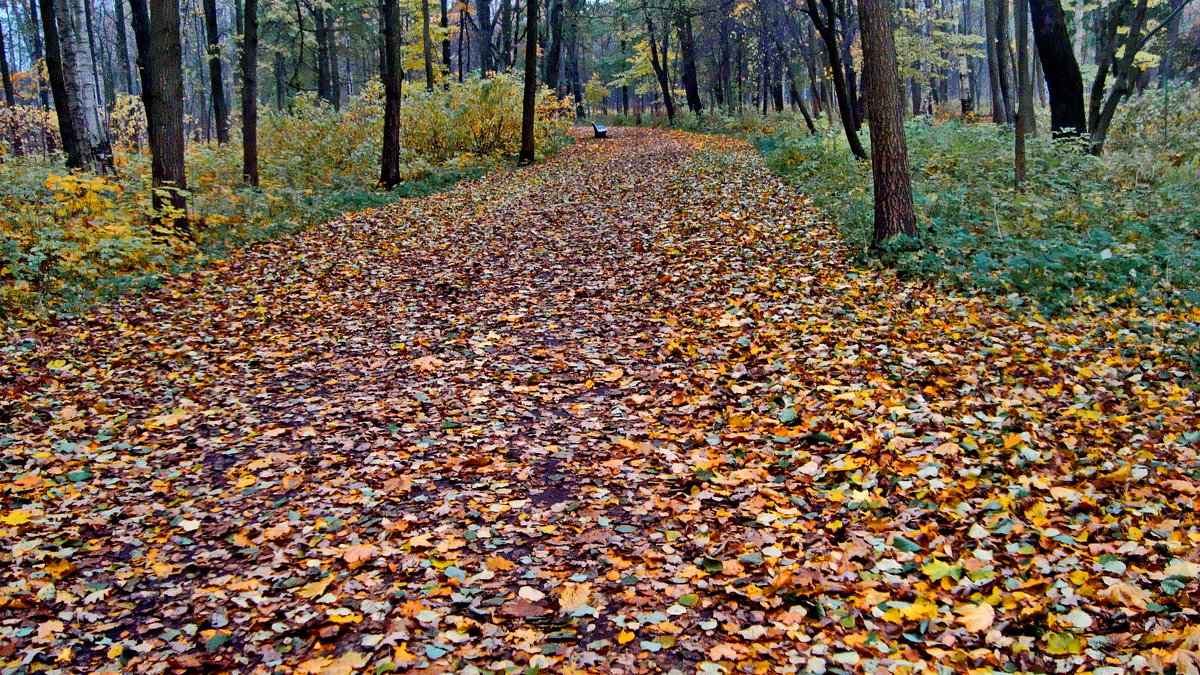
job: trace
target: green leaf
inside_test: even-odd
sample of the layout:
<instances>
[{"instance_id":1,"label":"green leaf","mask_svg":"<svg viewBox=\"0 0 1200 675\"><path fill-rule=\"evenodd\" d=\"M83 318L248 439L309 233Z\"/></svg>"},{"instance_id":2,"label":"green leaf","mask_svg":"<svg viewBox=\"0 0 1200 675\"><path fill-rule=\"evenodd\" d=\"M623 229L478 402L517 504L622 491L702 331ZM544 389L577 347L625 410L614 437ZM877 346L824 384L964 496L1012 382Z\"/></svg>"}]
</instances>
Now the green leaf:
<instances>
[{"instance_id":1,"label":"green leaf","mask_svg":"<svg viewBox=\"0 0 1200 675\"><path fill-rule=\"evenodd\" d=\"M1046 649L1048 653L1057 655L1078 654L1082 653L1085 645L1080 639L1069 633L1049 633L1047 636L1047 645Z\"/></svg>"},{"instance_id":2,"label":"green leaf","mask_svg":"<svg viewBox=\"0 0 1200 675\"><path fill-rule=\"evenodd\" d=\"M897 534L893 539L892 545L898 550L905 552L916 552L922 550L920 545L915 542Z\"/></svg>"}]
</instances>

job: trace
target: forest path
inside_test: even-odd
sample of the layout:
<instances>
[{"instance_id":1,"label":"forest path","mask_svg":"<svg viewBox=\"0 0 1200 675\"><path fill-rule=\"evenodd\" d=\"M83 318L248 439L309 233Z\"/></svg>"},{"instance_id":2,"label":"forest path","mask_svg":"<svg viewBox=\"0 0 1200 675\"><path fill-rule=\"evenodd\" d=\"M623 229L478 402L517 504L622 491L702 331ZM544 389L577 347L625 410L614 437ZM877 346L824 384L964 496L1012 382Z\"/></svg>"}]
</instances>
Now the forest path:
<instances>
[{"instance_id":1,"label":"forest path","mask_svg":"<svg viewBox=\"0 0 1200 675\"><path fill-rule=\"evenodd\" d=\"M4 351L0 389L0 551L0 662L59 660L60 667L192 671L345 673L390 662L418 673L542 666L543 672L714 672L744 661L771 670L949 665L1051 667L1053 659L1124 659L1128 633L1150 621L1160 634L1196 622L1196 569L1172 562L1195 547L1197 397L1114 326L1108 340L1092 343L1075 326L1012 317L985 298L952 298L884 272L854 268L832 229L818 223L803 197L777 180L745 143L673 132L617 129L609 141L584 140L543 165L495 173L446 193L342 218L297 237L252 248L153 293L107 306ZM1083 656L1083 637L1110 635ZM1012 651L1049 635L1051 647ZM1168 576L1188 589L1168 594Z\"/></svg>"}]
</instances>

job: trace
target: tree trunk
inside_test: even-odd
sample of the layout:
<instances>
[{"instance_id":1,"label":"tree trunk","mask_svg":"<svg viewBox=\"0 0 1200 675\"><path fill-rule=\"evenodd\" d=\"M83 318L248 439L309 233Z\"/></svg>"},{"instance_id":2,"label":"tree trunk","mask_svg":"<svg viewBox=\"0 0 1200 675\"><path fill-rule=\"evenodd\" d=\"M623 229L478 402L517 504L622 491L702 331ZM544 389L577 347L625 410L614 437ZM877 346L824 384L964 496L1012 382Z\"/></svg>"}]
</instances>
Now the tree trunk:
<instances>
[{"instance_id":1,"label":"tree trunk","mask_svg":"<svg viewBox=\"0 0 1200 675\"><path fill-rule=\"evenodd\" d=\"M667 53L667 47L664 43L662 57L660 58L656 33L649 9L645 9L645 18L651 52L651 62L652 68L658 81L669 121L673 121L675 117L675 112L666 61Z\"/></svg>"},{"instance_id":2,"label":"tree trunk","mask_svg":"<svg viewBox=\"0 0 1200 675\"><path fill-rule=\"evenodd\" d=\"M486 76L495 70L492 45L493 31L493 24L491 14L491 0L476 0L476 18L478 30L478 43L477 48L480 58L481 76Z\"/></svg>"},{"instance_id":3,"label":"tree trunk","mask_svg":"<svg viewBox=\"0 0 1200 675\"><path fill-rule=\"evenodd\" d=\"M439 24L443 31L443 36L441 48L443 65L448 79L451 71L451 41L449 35L449 29L448 0L439 0L440 12L440 19Z\"/></svg>"},{"instance_id":4,"label":"tree trunk","mask_svg":"<svg viewBox=\"0 0 1200 675\"><path fill-rule=\"evenodd\" d=\"M499 54L500 58L499 67L500 71L507 71L515 61L515 56L510 49L513 41L513 15L512 0L501 0L500 21L500 42L501 48Z\"/></svg>"},{"instance_id":5,"label":"tree trunk","mask_svg":"<svg viewBox=\"0 0 1200 675\"><path fill-rule=\"evenodd\" d=\"M914 238L918 236L915 218L903 117L904 113L897 67L897 60L889 3L885 0L859 0L859 8L871 144L874 187L874 222L872 247L877 248L893 237L903 235Z\"/></svg>"},{"instance_id":6,"label":"tree trunk","mask_svg":"<svg viewBox=\"0 0 1200 675\"><path fill-rule=\"evenodd\" d=\"M688 108L697 115L703 112L703 105L699 91L695 53L695 43L693 35L692 17L684 11L680 11L676 18L676 25L677 33L680 43L681 69L682 82L684 86Z\"/></svg>"},{"instance_id":7,"label":"tree trunk","mask_svg":"<svg viewBox=\"0 0 1200 675\"><path fill-rule=\"evenodd\" d=\"M385 94L385 115L382 142L381 175L380 184L385 189L391 189L402 182L400 171L400 123L403 71L398 0L382 0L381 5L383 10L381 24L383 33L384 55L381 65Z\"/></svg>"},{"instance_id":8,"label":"tree trunk","mask_svg":"<svg viewBox=\"0 0 1200 675\"><path fill-rule=\"evenodd\" d=\"M207 56L211 97L216 125L216 132L218 144L223 146L229 142L228 120L228 109L225 94L219 27L217 17L216 0L204 0L203 4L208 50Z\"/></svg>"},{"instance_id":9,"label":"tree trunk","mask_svg":"<svg viewBox=\"0 0 1200 675\"><path fill-rule=\"evenodd\" d=\"M313 6L311 12L314 24L317 49L317 94L319 99L333 104L333 97L330 69L329 48L329 34L326 10L319 4Z\"/></svg>"},{"instance_id":10,"label":"tree trunk","mask_svg":"<svg viewBox=\"0 0 1200 675\"><path fill-rule=\"evenodd\" d=\"M178 233L185 233L188 227L186 196L187 184L184 158L185 140L183 113L182 47L180 33L180 9L178 0L150 0L148 8L145 0L130 0L138 52L138 65L142 73L143 99L146 111L152 161L153 206L158 216L171 224Z\"/></svg>"},{"instance_id":11,"label":"tree trunk","mask_svg":"<svg viewBox=\"0 0 1200 675\"><path fill-rule=\"evenodd\" d=\"M336 15L326 14L327 45L330 79L330 87L331 101L336 111L340 109L342 90L342 82L340 74L336 25Z\"/></svg>"},{"instance_id":12,"label":"tree trunk","mask_svg":"<svg viewBox=\"0 0 1200 675\"><path fill-rule=\"evenodd\" d=\"M569 86L576 103L576 117L581 119L584 115L582 82L580 74L579 59L580 40L579 39L581 14L583 10L583 0L567 0L568 24L566 49L567 49L566 69Z\"/></svg>"},{"instance_id":13,"label":"tree trunk","mask_svg":"<svg viewBox=\"0 0 1200 675\"><path fill-rule=\"evenodd\" d=\"M535 123L537 88L537 46L538 0L527 0L526 40L522 113L521 145L519 160L520 164L532 164L535 160Z\"/></svg>"},{"instance_id":14,"label":"tree trunk","mask_svg":"<svg viewBox=\"0 0 1200 675\"><path fill-rule=\"evenodd\" d=\"M545 86L559 95L559 72L562 53L563 33L562 7L564 0L549 0L548 9L547 44L543 75Z\"/></svg>"},{"instance_id":15,"label":"tree trunk","mask_svg":"<svg viewBox=\"0 0 1200 675\"><path fill-rule=\"evenodd\" d=\"M432 41L431 28L430 5L429 0L422 0L421 5L423 56L427 90L431 92L434 88L433 50Z\"/></svg>"},{"instance_id":16,"label":"tree trunk","mask_svg":"<svg viewBox=\"0 0 1200 675\"><path fill-rule=\"evenodd\" d=\"M1016 120L1015 141L1014 178L1016 190L1020 191L1026 177L1026 135L1034 133L1034 118L1029 45L1029 11L1025 0L1016 0L1015 20L1016 24L1017 66L1016 80L1019 109Z\"/></svg>"},{"instance_id":17,"label":"tree trunk","mask_svg":"<svg viewBox=\"0 0 1200 675\"><path fill-rule=\"evenodd\" d=\"M985 29L986 55L988 64L990 99L992 114L992 121L997 124L1003 124L1008 119L1002 85L999 74L999 63L1000 57L996 32L996 0L983 0Z\"/></svg>"},{"instance_id":18,"label":"tree trunk","mask_svg":"<svg viewBox=\"0 0 1200 675\"><path fill-rule=\"evenodd\" d=\"M1123 53L1114 70L1115 82L1105 101L1091 130L1090 153L1097 155L1102 153L1107 134L1117 107L1122 99L1130 95L1134 78L1133 65L1145 25L1148 0L1138 0L1132 21L1125 39Z\"/></svg>"},{"instance_id":19,"label":"tree trunk","mask_svg":"<svg viewBox=\"0 0 1200 675\"><path fill-rule=\"evenodd\" d=\"M71 164L72 168L83 169L92 164L104 145L104 131L101 119L101 105L87 32L86 13L82 0L57 0L54 4L55 18L58 26L62 65L62 72L69 111L75 130L77 146L77 164Z\"/></svg>"},{"instance_id":20,"label":"tree trunk","mask_svg":"<svg viewBox=\"0 0 1200 675\"><path fill-rule=\"evenodd\" d=\"M257 72L258 60L258 0L245 0L244 15L244 32L242 58L242 90L241 94L243 150L243 177L246 184L252 187L258 187L260 183L258 160L258 76Z\"/></svg>"},{"instance_id":21,"label":"tree trunk","mask_svg":"<svg viewBox=\"0 0 1200 675\"><path fill-rule=\"evenodd\" d=\"M1049 93L1051 113L1051 129L1055 137L1084 134L1087 128L1084 106L1082 77L1070 40L1061 6L1058 0L1028 0L1030 9L1035 41L1042 65Z\"/></svg>"},{"instance_id":22,"label":"tree trunk","mask_svg":"<svg viewBox=\"0 0 1200 675\"><path fill-rule=\"evenodd\" d=\"M996 0L996 26L995 33L997 41L996 50L998 65L998 74L1000 90L1004 101L1003 109L1005 116L1005 123L1012 124L1015 120L1017 104L1014 89L1012 70L1012 60L1009 33L1009 16L1007 0Z\"/></svg>"},{"instance_id":23,"label":"tree trunk","mask_svg":"<svg viewBox=\"0 0 1200 675\"><path fill-rule=\"evenodd\" d=\"M127 92L132 95L136 93L133 72L129 58L128 34L126 27L125 0L115 0L114 5L115 12L116 44L118 53L117 64L121 69Z\"/></svg>"},{"instance_id":24,"label":"tree trunk","mask_svg":"<svg viewBox=\"0 0 1200 675\"><path fill-rule=\"evenodd\" d=\"M7 54L7 43L4 36L3 22L0 22L0 80L2 78L6 106L9 110L10 133L14 156L19 156L23 154L19 128L16 117L16 97L11 76Z\"/></svg>"},{"instance_id":25,"label":"tree trunk","mask_svg":"<svg viewBox=\"0 0 1200 675\"><path fill-rule=\"evenodd\" d=\"M831 0L823 0L822 4L826 13L822 19L816 0L806 0L809 14L818 33L824 42L832 76L843 127L851 150L856 157L864 160L868 158L855 129L855 115L846 80L834 27L836 16Z\"/></svg>"}]
</instances>

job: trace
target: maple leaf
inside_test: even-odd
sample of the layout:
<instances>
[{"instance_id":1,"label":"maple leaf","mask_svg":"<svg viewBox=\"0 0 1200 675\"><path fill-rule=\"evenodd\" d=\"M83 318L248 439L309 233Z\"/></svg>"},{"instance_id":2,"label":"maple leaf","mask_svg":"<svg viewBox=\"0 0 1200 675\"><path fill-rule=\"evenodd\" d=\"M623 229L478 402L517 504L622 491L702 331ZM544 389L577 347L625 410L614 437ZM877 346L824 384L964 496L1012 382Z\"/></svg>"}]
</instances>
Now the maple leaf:
<instances>
[{"instance_id":1,"label":"maple leaf","mask_svg":"<svg viewBox=\"0 0 1200 675\"><path fill-rule=\"evenodd\" d=\"M993 607L985 602L977 604L965 605L955 609L955 613L959 615L959 622L969 631L975 633L982 633L987 631L995 621L995 612Z\"/></svg>"},{"instance_id":2,"label":"maple leaf","mask_svg":"<svg viewBox=\"0 0 1200 675\"><path fill-rule=\"evenodd\" d=\"M347 546L342 550L342 559L353 568L370 560L378 554L378 548L370 544L359 544Z\"/></svg>"}]
</instances>

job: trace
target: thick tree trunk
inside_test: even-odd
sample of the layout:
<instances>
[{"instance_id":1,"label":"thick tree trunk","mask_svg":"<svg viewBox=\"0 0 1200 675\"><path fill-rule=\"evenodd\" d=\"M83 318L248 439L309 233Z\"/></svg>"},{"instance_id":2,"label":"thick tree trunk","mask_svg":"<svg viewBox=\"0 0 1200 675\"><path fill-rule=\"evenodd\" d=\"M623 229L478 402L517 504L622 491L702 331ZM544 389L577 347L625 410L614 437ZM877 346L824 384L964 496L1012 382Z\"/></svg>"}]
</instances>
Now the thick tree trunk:
<instances>
[{"instance_id":1,"label":"thick tree trunk","mask_svg":"<svg viewBox=\"0 0 1200 675\"><path fill-rule=\"evenodd\" d=\"M242 89L241 94L243 150L243 177L246 184L252 187L258 187L260 183L258 159L258 76L257 72L258 60L258 0L245 0L244 15L244 32L242 56Z\"/></svg>"},{"instance_id":2,"label":"thick tree trunk","mask_svg":"<svg viewBox=\"0 0 1200 675\"><path fill-rule=\"evenodd\" d=\"M695 43L693 35L692 16L681 10L676 16L676 24L677 34L680 42L681 74L689 110L696 114L703 113L703 105L699 90L695 52Z\"/></svg>"},{"instance_id":3,"label":"thick tree trunk","mask_svg":"<svg viewBox=\"0 0 1200 675\"><path fill-rule=\"evenodd\" d=\"M995 33L997 41L996 50L998 62L998 75L1000 89L1004 102L1005 123L1012 124L1015 120L1017 106L1012 72L1012 60L1009 33L1009 16L1007 0L996 0L996 26Z\"/></svg>"},{"instance_id":4,"label":"thick tree trunk","mask_svg":"<svg viewBox=\"0 0 1200 675\"><path fill-rule=\"evenodd\" d=\"M228 120L228 107L225 94L219 27L217 17L216 0L204 0L203 5L208 50L207 55L211 97L216 125L217 144L224 145L229 142Z\"/></svg>"},{"instance_id":5,"label":"thick tree trunk","mask_svg":"<svg viewBox=\"0 0 1200 675\"><path fill-rule=\"evenodd\" d=\"M59 43L62 59L62 71L68 105L75 129L77 144L78 164L72 168L86 168L94 162L97 153L102 151L105 145L105 134L101 118L102 103L98 100L99 91L96 80L92 54L88 40L84 0L57 0L54 5L55 17L59 32Z\"/></svg>"},{"instance_id":6,"label":"thick tree trunk","mask_svg":"<svg viewBox=\"0 0 1200 675\"><path fill-rule=\"evenodd\" d=\"M535 142L535 123L537 88L537 50L538 0L527 0L526 40L522 110L521 148L518 161L522 164L530 164L534 162L536 153Z\"/></svg>"},{"instance_id":7,"label":"thick tree trunk","mask_svg":"<svg viewBox=\"0 0 1200 675\"><path fill-rule=\"evenodd\" d=\"M67 158L67 166L76 169L83 168L83 159L79 149L78 133L70 109L70 102L67 94L56 15L56 0L39 0L39 4L45 42L45 57L51 91L58 124L60 141Z\"/></svg>"},{"instance_id":8,"label":"thick tree trunk","mask_svg":"<svg viewBox=\"0 0 1200 675\"><path fill-rule=\"evenodd\" d=\"M1049 92L1051 115L1051 128L1055 138L1073 134L1080 135L1086 132L1087 126L1084 107L1082 78L1069 37L1063 12L1058 0L1028 0L1030 9L1035 41Z\"/></svg>"},{"instance_id":9,"label":"thick tree trunk","mask_svg":"<svg viewBox=\"0 0 1200 675\"><path fill-rule=\"evenodd\" d=\"M398 0L381 0L382 16L381 22L384 48L381 66L385 95L385 112L382 143L381 170L380 184L385 189L391 189L402 182L400 171L400 125L403 67L401 51L400 22Z\"/></svg>"},{"instance_id":10,"label":"thick tree trunk","mask_svg":"<svg viewBox=\"0 0 1200 675\"><path fill-rule=\"evenodd\" d=\"M899 80L890 8L887 0L859 0L859 9L867 93L868 117L871 138L874 187L874 225L872 245L875 249L895 236L903 235L914 238L918 237L914 211L903 117L904 113Z\"/></svg>"},{"instance_id":11,"label":"thick tree trunk","mask_svg":"<svg viewBox=\"0 0 1200 675\"><path fill-rule=\"evenodd\" d=\"M183 110L182 47L180 33L180 9L178 0L150 0L148 8L145 0L130 0L138 51L138 65L142 73L143 95L150 140L153 195L153 205L160 218L173 224L177 232L186 232L188 226L186 196L187 185L184 159L185 141Z\"/></svg>"},{"instance_id":12,"label":"thick tree trunk","mask_svg":"<svg viewBox=\"0 0 1200 675\"><path fill-rule=\"evenodd\" d=\"M491 0L476 0L476 13L475 18L478 29L478 43L477 48L480 60L481 75L485 76L495 70L492 41L494 28L491 13Z\"/></svg>"},{"instance_id":13,"label":"thick tree trunk","mask_svg":"<svg viewBox=\"0 0 1200 675\"><path fill-rule=\"evenodd\" d=\"M855 130L856 116L854 112L854 103L851 99L841 58L835 28L836 15L831 0L821 0L826 14L823 18L815 0L806 0L809 14L818 33L824 42L832 76L843 127L851 150L856 157L864 160L868 157Z\"/></svg>"}]
</instances>

